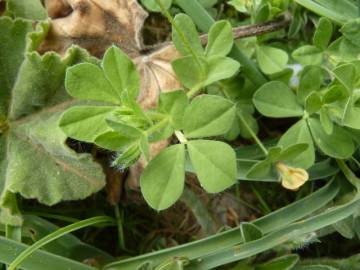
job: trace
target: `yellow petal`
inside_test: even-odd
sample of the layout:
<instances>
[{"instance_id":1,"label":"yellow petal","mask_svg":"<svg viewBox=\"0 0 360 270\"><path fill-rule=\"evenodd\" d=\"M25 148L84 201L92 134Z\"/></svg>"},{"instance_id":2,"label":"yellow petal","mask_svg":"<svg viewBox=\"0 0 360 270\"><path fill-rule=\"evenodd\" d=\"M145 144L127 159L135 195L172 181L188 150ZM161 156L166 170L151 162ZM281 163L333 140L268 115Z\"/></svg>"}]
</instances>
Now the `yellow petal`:
<instances>
[{"instance_id":1,"label":"yellow petal","mask_svg":"<svg viewBox=\"0 0 360 270\"><path fill-rule=\"evenodd\" d=\"M288 166L283 163L279 163L275 165L280 175L280 179L283 187L287 189L295 191L299 189L302 185L306 183L306 182L309 178L309 176L306 170L299 168L295 168Z\"/></svg>"}]
</instances>

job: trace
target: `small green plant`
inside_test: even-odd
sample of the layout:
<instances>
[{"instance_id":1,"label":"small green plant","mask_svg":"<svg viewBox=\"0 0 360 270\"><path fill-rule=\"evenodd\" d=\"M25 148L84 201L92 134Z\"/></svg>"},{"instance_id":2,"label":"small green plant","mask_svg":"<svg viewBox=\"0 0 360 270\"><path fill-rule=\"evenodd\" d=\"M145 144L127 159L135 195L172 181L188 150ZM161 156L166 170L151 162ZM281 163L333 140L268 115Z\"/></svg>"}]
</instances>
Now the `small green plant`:
<instances>
[{"instance_id":1,"label":"small green plant","mask_svg":"<svg viewBox=\"0 0 360 270\"><path fill-rule=\"evenodd\" d=\"M62 117L59 125L69 137L82 141L94 143L102 147L119 153L113 162L114 166L124 169L136 162L143 154L148 164L140 179L142 193L148 204L159 211L171 206L182 195L185 178L185 159L188 152L193 167L202 186L210 193L221 192L236 182L236 153L226 142L204 139L226 134L230 129L236 115L237 103L219 95L204 94L195 96L200 90L213 83L234 76L239 70L239 63L226 56L233 46L232 28L228 22L219 21L210 29L208 45L203 49L198 34L190 18L183 14L175 17L174 24L189 31L174 32L174 44L183 56L173 62L174 69L180 80L190 91L180 90L160 94L158 107L145 112L136 101L140 86L139 76L133 63L119 48L113 47L107 50L100 67L89 63L79 64L67 70L66 87L70 95L78 99L102 102L104 105L71 107ZM179 143L168 147L150 161L150 148L149 144L168 139L174 135Z\"/></svg>"}]
</instances>

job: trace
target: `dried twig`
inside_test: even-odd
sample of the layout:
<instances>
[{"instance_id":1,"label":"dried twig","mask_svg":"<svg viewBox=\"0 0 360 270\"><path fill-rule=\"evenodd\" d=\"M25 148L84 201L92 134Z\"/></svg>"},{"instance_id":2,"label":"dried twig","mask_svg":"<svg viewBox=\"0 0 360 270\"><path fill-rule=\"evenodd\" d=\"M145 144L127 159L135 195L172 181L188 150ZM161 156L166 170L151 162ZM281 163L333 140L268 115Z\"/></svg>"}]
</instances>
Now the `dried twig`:
<instances>
[{"instance_id":1,"label":"dried twig","mask_svg":"<svg viewBox=\"0 0 360 270\"><path fill-rule=\"evenodd\" d=\"M264 23L255 24L246 26L242 26L234 28L233 31L234 39L237 39L249 37L262 35L268 33L274 32L284 28L288 26L291 20L291 14L286 13L278 18L274 20ZM150 53L163 47L173 45L173 42L166 42L158 44L151 46L146 46L142 53ZM208 41L208 34L204 34L200 36L201 44L206 45Z\"/></svg>"}]
</instances>

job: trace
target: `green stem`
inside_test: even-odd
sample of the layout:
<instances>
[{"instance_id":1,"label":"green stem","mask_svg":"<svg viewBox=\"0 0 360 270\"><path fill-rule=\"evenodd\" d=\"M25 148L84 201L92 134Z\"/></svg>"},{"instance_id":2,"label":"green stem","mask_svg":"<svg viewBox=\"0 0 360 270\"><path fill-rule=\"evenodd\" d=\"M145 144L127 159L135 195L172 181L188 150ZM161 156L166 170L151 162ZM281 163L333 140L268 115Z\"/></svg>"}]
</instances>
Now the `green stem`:
<instances>
[{"instance_id":1,"label":"green stem","mask_svg":"<svg viewBox=\"0 0 360 270\"><path fill-rule=\"evenodd\" d=\"M203 7L198 1L180 0L175 1L179 7L180 6L194 21L197 26L203 31L208 32L210 28L215 22L215 21ZM248 58L240 49L238 46L234 45L234 46L230 54L230 56L239 62L242 66L242 70L244 74L254 85L259 87L264 84L268 81L266 77L262 74L253 61Z\"/></svg>"},{"instance_id":2,"label":"green stem","mask_svg":"<svg viewBox=\"0 0 360 270\"><path fill-rule=\"evenodd\" d=\"M145 132L147 136L151 136L154 133L165 127L169 123L169 119L167 118L165 118L156 124L152 126L147 130Z\"/></svg>"},{"instance_id":3,"label":"green stem","mask_svg":"<svg viewBox=\"0 0 360 270\"><path fill-rule=\"evenodd\" d=\"M197 85L191 89L187 92L187 97L190 98L197 94L202 88L202 86L201 85Z\"/></svg>"},{"instance_id":4,"label":"green stem","mask_svg":"<svg viewBox=\"0 0 360 270\"><path fill-rule=\"evenodd\" d=\"M119 245L122 250L126 250L125 240L123 228L122 217L120 213L120 210L118 205L117 203L114 207L115 215L118 231L118 239Z\"/></svg>"},{"instance_id":5,"label":"green stem","mask_svg":"<svg viewBox=\"0 0 360 270\"><path fill-rule=\"evenodd\" d=\"M263 198L259 191L253 186L255 185L251 185L251 187L255 195L259 201L262 207L264 212L263 214L268 214L272 212L270 208L266 202Z\"/></svg>"},{"instance_id":6,"label":"green stem","mask_svg":"<svg viewBox=\"0 0 360 270\"><path fill-rule=\"evenodd\" d=\"M258 145L265 155L268 155L268 151L264 145L257 136L248 124L246 120L245 120L243 116L239 111L238 114L237 114L241 122L249 133L254 140Z\"/></svg>"},{"instance_id":7,"label":"green stem","mask_svg":"<svg viewBox=\"0 0 360 270\"><path fill-rule=\"evenodd\" d=\"M28 212L24 212L25 215L30 215L42 217L56 220L66 222L72 223L80 221L78 220L80 219L65 216L54 214L47 213L41 212L30 211Z\"/></svg>"},{"instance_id":8,"label":"green stem","mask_svg":"<svg viewBox=\"0 0 360 270\"><path fill-rule=\"evenodd\" d=\"M59 229L54 232L49 234L32 245L30 246L18 255L13 262L9 265L8 270L14 270L27 258L33 254L33 253L49 243L67 234L80 229L93 225L101 223L113 224L114 220L112 218L104 216L98 216L100 217L95 217L80 221L64 227Z\"/></svg>"},{"instance_id":9,"label":"green stem","mask_svg":"<svg viewBox=\"0 0 360 270\"><path fill-rule=\"evenodd\" d=\"M162 113L160 113L156 111L147 111L146 114L152 119L150 120L156 121L160 121L167 117L167 115Z\"/></svg>"}]
</instances>

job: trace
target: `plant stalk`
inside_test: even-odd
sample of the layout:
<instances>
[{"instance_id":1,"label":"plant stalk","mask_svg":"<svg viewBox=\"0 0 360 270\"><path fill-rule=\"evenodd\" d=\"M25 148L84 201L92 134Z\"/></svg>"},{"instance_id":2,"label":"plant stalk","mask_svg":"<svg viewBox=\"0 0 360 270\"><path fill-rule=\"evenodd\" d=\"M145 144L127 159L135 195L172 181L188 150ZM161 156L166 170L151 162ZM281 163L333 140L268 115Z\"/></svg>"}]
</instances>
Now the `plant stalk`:
<instances>
[{"instance_id":1,"label":"plant stalk","mask_svg":"<svg viewBox=\"0 0 360 270\"><path fill-rule=\"evenodd\" d=\"M268 151L267 149L248 124L246 120L245 120L243 116L239 111L237 114L241 122L249 133L256 143L258 145L265 155L268 155Z\"/></svg>"}]
</instances>

